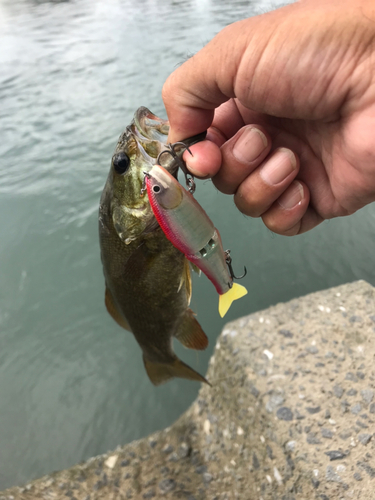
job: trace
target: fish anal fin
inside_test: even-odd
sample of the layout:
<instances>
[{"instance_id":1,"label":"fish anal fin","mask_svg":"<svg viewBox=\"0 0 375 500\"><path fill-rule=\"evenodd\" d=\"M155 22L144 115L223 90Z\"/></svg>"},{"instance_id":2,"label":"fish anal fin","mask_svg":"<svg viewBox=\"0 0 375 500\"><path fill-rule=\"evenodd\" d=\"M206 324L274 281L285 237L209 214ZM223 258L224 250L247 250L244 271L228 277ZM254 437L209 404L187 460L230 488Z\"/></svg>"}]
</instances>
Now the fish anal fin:
<instances>
[{"instance_id":1,"label":"fish anal fin","mask_svg":"<svg viewBox=\"0 0 375 500\"><path fill-rule=\"evenodd\" d=\"M201 271L194 263L190 262L190 267L194 273L195 272L199 276L201 275Z\"/></svg>"},{"instance_id":2,"label":"fish anal fin","mask_svg":"<svg viewBox=\"0 0 375 500\"><path fill-rule=\"evenodd\" d=\"M107 286L106 285L105 296L105 305L107 310L111 317L115 320L118 325L127 330L131 332L131 329L127 321L118 310L115 304L111 293Z\"/></svg>"},{"instance_id":3,"label":"fish anal fin","mask_svg":"<svg viewBox=\"0 0 375 500\"><path fill-rule=\"evenodd\" d=\"M191 276L189 262L185 257L183 271L178 289L179 292L183 285L185 285L186 292L188 305L190 304L191 297L192 293L192 287Z\"/></svg>"},{"instance_id":4,"label":"fish anal fin","mask_svg":"<svg viewBox=\"0 0 375 500\"><path fill-rule=\"evenodd\" d=\"M196 319L192 310L191 309L187 309L179 326L179 330L175 333L175 337L186 347L191 349L200 350L204 350L208 345L208 339L201 326Z\"/></svg>"},{"instance_id":5,"label":"fish anal fin","mask_svg":"<svg viewBox=\"0 0 375 500\"><path fill-rule=\"evenodd\" d=\"M233 283L232 287L225 293L219 296L219 313L221 317L224 317L231 305L233 301L238 299L242 297L248 293L245 287L236 283Z\"/></svg>"},{"instance_id":6,"label":"fish anal fin","mask_svg":"<svg viewBox=\"0 0 375 500\"><path fill-rule=\"evenodd\" d=\"M143 355L143 359L146 371L151 382L156 386L160 385L175 377L198 381L212 386L204 377L176 357L174 361L170 363L156 363L149 360Z\"/></svg>"}]
</instances>

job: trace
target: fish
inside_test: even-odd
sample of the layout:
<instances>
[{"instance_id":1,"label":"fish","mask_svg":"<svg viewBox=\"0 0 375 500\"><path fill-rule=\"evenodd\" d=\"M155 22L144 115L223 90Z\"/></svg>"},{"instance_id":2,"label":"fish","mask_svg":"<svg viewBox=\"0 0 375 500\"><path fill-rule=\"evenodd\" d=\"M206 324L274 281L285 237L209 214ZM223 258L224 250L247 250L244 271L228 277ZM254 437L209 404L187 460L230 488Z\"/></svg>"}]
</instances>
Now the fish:
<instances>
[{"instance_id":1,"label":"fish","mask_svg":"<svg viewBox=\"0 0 375 500\"><path fill-rule=\"evenodd\" d=\"M191 193L184 188L168 171L159 165L154 165L150 171L145 173L145 182L150 203L155 216L160 226L171 243L183 253L187 259L200 269L210 280L214 285L219 295L219 304L218 308L221 318L227 313L233 301L242 297L248 293L245 287L233 282L233 274L228 271L228 253L224 251L220 234L204 210Z\"/></svg>"},{"instance_id":2,"label":"fish","mask_svg":"<svg viewBox=\"0 0 375 500\"><path fill-rule=\"evenodd\" d=\"M108 312L119 325L133 334L141 349L145 369L151 382L157 386L175 377L209 383L205 378L177 357L172 346L173 338L177 338L185 347L200 350L207 348L208 338L189 307L192 290L189 263L184 255L166 238L153 213L146 193L141 193L145 172L150 171L155 164L160 153L165 150L169 128L168 121L159 118L146 108L141 106L135 113L133 121L120 136L112 159L108 177L101 196L99 208L99 238L105 285L105 305ZM174 158L166 154L165 167L173 175L177 175L178 164ZM176 154L182 155L183 149Z\"/></svg>"}]
</instances>

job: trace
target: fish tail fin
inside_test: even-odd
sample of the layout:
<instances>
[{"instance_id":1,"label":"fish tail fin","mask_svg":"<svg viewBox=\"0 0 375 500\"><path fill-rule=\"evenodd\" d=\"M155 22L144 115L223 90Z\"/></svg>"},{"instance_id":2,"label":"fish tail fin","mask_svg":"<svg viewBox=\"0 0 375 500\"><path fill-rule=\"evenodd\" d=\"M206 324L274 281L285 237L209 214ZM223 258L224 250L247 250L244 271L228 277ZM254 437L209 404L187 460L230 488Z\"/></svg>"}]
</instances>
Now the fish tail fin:
<instances>
[{"instance_id":1,"label":"fish tail fin","mask_svg":"<svg viewBox=\"0 0 375 500\"><path fill-rule=\"evenodd\" d=\"M222 318L225 315L229 309L233 301L238 299L242 297L248 293L245 287L236 283L233 283L232 287L225 293L219 296L219 313Z\"/></svg>"},{"instance_id":2,"label":"fish tail fin","mask_svg":"<svg viewBox=\"0 0 375 500\"><path fill-rule=\"evenodd\" d=\"M149 360L143 355L143 359L146 371L151 382L156 386L162 384L175 377L188 379L206 383L206 384L211 385L205 378L186 364L176 357L174 361L170 363L156 363Z\"/></svg>"}]
</instances>

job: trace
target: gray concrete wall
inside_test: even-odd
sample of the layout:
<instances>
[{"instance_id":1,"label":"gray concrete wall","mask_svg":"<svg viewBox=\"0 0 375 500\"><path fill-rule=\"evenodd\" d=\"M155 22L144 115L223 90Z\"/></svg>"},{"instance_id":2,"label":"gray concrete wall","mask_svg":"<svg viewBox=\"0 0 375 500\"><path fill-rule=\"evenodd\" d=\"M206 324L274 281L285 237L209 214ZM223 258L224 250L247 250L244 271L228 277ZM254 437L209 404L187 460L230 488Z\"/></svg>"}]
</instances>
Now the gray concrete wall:
<instances>
[{"instance_id":1,"label":"gray concrete wall","mask_svg":"<svg viewBox=\"0 0 375 500\"><path fill-rule=\"evenodd\" d=\"M58 472L19 488L12 488L0 494L0 500L63 499L81 500L142 499L229 500L233 499L266 500L292 500L375 499L375 400L374 396L375 382L375 289L363 280L306 296L267 309L227 324L217 342L207 375L214 387L202 387L195 403L174 425L167 429L65 471Z\"/></svg>"}]
</instances>

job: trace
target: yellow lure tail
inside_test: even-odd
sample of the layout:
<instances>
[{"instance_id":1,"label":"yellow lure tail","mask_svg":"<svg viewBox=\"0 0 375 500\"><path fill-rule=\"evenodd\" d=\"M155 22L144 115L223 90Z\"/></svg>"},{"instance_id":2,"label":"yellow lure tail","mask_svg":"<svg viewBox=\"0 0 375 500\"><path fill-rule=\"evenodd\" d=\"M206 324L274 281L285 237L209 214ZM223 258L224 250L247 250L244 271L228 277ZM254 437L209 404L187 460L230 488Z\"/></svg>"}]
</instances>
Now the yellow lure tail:
<instances>
[{"instance_id":1,"label":"yellow lure tail","mask_svg":"<svg viewBox=\"0 0 375 500\"><path fill-rule=\"evenodd\" d=\"M220 316L223 318L228 311L233 301L238 299L242 297L248 293L247 289L243 286L233 282L233 286L225 293L219 296L219 308L218 306Z\"/></svg>"}]
</instances>

